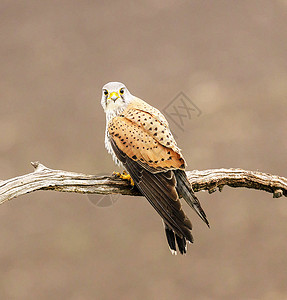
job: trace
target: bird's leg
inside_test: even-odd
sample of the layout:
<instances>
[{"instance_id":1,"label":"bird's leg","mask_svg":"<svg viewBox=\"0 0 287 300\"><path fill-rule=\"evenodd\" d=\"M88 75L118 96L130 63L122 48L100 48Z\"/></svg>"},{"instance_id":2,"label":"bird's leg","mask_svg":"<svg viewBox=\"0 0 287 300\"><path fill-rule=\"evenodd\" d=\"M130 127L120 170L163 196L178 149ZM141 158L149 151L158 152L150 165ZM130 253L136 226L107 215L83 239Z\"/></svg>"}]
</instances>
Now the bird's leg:
<instances>
[{"instance_id":1,"label":"bird's leg","mask_svg":"<svg viewBox=\"0 0 287 300\"><path fill-rule=\"evenodd\" d=\"M122 174L119 172L113 172L113 176L114 175L122 179L127 180L128 180L131 185L134 186L134 182L130 175L131 174L129 174L125 171L124 170Z\"/></svg>"}]
</instances>

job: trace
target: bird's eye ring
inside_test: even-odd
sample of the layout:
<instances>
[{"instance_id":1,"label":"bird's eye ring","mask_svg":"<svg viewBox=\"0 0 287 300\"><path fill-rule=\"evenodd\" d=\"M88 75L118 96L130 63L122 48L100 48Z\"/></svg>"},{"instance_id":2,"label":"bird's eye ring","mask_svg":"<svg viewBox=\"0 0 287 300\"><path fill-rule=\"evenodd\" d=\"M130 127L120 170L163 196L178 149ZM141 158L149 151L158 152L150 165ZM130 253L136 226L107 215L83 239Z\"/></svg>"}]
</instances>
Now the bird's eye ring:
<instances>
[{"instance_id":1,"label":"bird's eye ring","mask_svg":"<svg viewBox=\"0 0 287 300\"><path fill-rule=\"evenodd\" d=\"M124 94L124 89L122 89L124 88L120 89L120 94Z\"/></svg>"},{"instance_id":2,"label":"bird's eye ring","mask_svg":"<svg viewBox=\"0 0 287 300\"><path fill-rule=\"evenodd\" d=\"M108 95L108 91L106 90L104 90L104 95L108 96L106 95Z\"/></svg>"}]
</instances>

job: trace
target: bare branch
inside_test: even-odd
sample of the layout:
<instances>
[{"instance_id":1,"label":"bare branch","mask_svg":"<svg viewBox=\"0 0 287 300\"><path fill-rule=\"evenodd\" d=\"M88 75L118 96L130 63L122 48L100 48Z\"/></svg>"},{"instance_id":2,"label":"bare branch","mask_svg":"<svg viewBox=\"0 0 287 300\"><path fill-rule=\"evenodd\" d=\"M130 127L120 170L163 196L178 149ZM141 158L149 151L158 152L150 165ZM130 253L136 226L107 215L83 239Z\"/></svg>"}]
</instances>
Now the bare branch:
<instances>
[{"instance_id":1,"label":"bare branch","mask_svg":"<svg viewBox=\"0 0 287 300\"><path fill-rule=\"evenodd\" d=\"M50 169L46 167L38 162L32 162L33 167L35 168L34 172L21 176L6 180L0 181L0 204L17 197L29 193L40 190L52 190L62 192L89 193L92 194L118 194L138 196L142 194L136 188L131 187L127 181L111 176L103 176L87 175L79 173ZM207 190L211 193L217 190L221 191L224 185L232 187L242 187L263 190L267 192L273 193L273 197L277 198L283 196L287 196L287 180L286 178L264 173L253 171L248 171L240 169L213 169L211 170L200 171L196 170L187 172L189 180L192 184L195 191Z\"/></svg>"}]
</instances>

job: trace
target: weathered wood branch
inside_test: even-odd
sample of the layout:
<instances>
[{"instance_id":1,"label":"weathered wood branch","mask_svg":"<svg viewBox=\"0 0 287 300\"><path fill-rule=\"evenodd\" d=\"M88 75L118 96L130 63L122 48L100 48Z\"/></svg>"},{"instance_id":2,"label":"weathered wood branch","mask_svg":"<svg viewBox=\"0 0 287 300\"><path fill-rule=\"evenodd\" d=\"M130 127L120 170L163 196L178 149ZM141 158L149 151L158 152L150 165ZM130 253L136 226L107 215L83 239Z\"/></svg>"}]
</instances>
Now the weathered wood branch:
<instances>
[{"instance_id":1,"label":"weathered wood branch","mask_svg":"<svg viewBox=\"0 0 287 300\"><path fill-rule=\"evenodd\" d=\"M117 194L138 196L141 195L136 189L131 187L128 182L114 176L103 176L87 175L79 173L50 169L46 167L38 162L33 162L34 172L21 176L6 180L0 181L0 204L22 195L36 191L43 190L51 190L63 192L69 192L95 194ZM273 197L277 198L283 196L287 196L287 179L283 177L255 171L248 171L240 169L214 169L210 170L200 171L196 170L187 172L190 181L195 191L207 190L211 193L217 190L221 191L224 185L232 187L242 187L260 190L273 193Z\"/></svg>"}]
</instances>

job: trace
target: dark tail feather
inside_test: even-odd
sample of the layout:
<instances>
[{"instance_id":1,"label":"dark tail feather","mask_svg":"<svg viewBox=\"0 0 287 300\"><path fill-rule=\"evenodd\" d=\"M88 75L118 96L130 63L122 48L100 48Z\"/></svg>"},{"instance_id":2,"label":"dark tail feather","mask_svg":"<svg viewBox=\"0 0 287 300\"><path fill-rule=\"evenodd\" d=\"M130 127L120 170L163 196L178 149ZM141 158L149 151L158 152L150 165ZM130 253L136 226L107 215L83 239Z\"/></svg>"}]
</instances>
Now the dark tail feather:
<instances>
[{"instance_id":1,"label":"dark tail feather","mask_svg":"<svg viewBox=\"0 0 287 300\"><path fill-rule=\"evenodd\" d=\"M210 227L205 213L201 206L199 201L197 197L196 197L191 185L187 178L186 174L184 170L174 170L174 173L177 181L177 185L176 188L179 195L184 198L184 199L188 204L191 208L192 207L202 220L206 223L208 227Z\"/></svg>"},{"instance_id":2,"label":"dark tail feather","mask_svg":"<svg viewBox=\"0 0 287 300\"><path fill-rule=\"evenodd\" d=\"M176 239L178 247L179 250L181 254L186 254L187 249L186 244L186 240L183 236L181 239L178 235L176 235Z\"/></svg>"},{"instance_id":3,"label":"dark tail feather","mask_svg":"<svg viewBox=\"0 0 287 300\"><path fill-rule=\"evenodd\" d=\"M173 254L177 254L176 244L177 242L177 247L180 253L182 254L186 254L187 248L186 242L186 238L185 237L181 237L174 233L174 231L165 223L164 222L166 236L169 247L172 253ZM193 240L192 238L192 240L191 243Z\"/></svg>"},{"instance_id":4,"label":"dark tail feather","mask_svg":"<svg viewBox=\"0 0 287 300\"><path fill-rule=\"evenodd\" d=\"M175 237L173 230L169 228L167 224L165 224L165 231L168 244L170 249L172 253L172 254L176 254L176 250Z\"/></svg>"}]
</instances>

